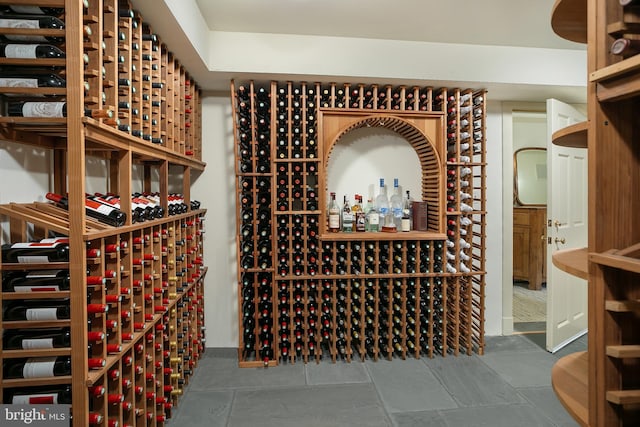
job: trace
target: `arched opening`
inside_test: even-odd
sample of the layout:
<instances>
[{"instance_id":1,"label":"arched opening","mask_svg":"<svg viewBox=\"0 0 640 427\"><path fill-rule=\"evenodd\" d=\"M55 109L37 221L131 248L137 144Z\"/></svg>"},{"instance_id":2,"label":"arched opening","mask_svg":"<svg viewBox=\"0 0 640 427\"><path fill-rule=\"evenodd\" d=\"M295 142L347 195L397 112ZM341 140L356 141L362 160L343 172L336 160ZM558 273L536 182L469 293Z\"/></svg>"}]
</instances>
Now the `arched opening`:
<instances>
[{"instance_id":1,"label":"arched opening","mask_svg":"<svg viewBox=\"0 0 640 427\"><path fill-rule=\"evenodd\" d=\"M338 143L333 146L331 160L327 166L327 188L331 191L336 193L338 201L342 201L343 195L347 195L353 204L355 194L362 194L364 204L369 199L374 200L379 191L379 179L384 177L389 197L393 192L393 179L398 178L402 196L408 190L414 199L421 199L422 168L420 164L420 160L412 146L402 136L391 130L383 128L368 128L364 127L353 130L343 135Z\"/></svg>"},{"instance_id":2,"label":"arched opening","mask_svg":"<svg viewBox=\"0 0 640 427\"><path fill-rule=\"evenodd\" d=\"M444 194L445 190L444 175L442 124L442 115L422 114L408 118L385 114L372 115L351 117L335 117L335 123L328 123L332 117L323 117L324 134L322 138L323 148L323 168L326 175L334 148L345 136L358 129L367 128L385 129L399 135L416 151L420 173L420 182L418 192L412 194L415 200L428 202L428 232L444 233ZM324 184L324 202L328 201L328 180L325 175ZM399 169L406 167L402 162L394 166Z\"/></svg>"}]
</instances>

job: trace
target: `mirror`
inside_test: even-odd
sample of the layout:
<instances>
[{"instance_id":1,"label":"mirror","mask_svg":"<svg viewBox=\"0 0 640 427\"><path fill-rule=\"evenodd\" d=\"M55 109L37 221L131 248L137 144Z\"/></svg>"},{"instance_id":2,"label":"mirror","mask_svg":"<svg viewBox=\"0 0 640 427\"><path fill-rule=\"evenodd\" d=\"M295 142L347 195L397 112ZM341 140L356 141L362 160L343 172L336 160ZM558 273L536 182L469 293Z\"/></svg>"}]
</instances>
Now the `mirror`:
<instances>
[{"instance_id":1,"label":"mirror","mask_svg":"<svg viewBox=\"0 0 640 427\"><path fill-rule=\"evenodd\" d=\"M547 154L545 148L535 147L518 149L514 154L514 204L523 206L536 205L546 205L547 201Z\"/></svg>"}]
</instances>

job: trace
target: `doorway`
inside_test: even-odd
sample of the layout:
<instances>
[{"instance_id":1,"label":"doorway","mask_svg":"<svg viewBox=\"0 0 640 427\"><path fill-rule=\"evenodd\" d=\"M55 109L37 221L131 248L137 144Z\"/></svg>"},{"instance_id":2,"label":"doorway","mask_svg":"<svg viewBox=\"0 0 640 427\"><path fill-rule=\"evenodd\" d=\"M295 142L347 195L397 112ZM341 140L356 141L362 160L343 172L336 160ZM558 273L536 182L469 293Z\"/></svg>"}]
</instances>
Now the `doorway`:
<instances>
[{"instance_id":1,"label":"doorway","mask_svg":"<svg viewBox=\"0 0 640 427\"><path fill-rule=\"evenodd\" d=\"M513 260L512 287L513 307L512 311L514 333L542 335L531 339L544 346L544 336L546 329L547 288L546 283L546 233L547 177L546 164L547 116L545 111L526 109L512 110L513 192Z\"/></svg>"},{"instance_id":2,"label":"doorway","mask_svg":"<svg viewBox=\"0 0 640 427\"><path fill-rule=\"evenodd\" d=\"M580 248L586 246L587 155L584 149L559 146L551 143L553 132L584 120L583 106L572 106L550 98L546 104L521 103L503 103L503 244L505 252L503 258L503 334L526 333L537 337L536 342L548 351L555 352L586 332L586 315L587 309L586 282L562 271L553 265L551 258L557 250ZM514 213L514 169L513 152L518 150L521 141L530 146L536 143L529 138L522 139L518 128L523 121L529 125L533 122L541 128L546 127L546 138L536 138L544 141L547 149L548 183L547 188L547 222L531 235L532 242L545 242L546 260L544 267L548 282L548 297L538 294L540 300L546 299L546 317L544 323L527 325L515 317L519 310L515 303L513 279L515 275L514 254L523 244L515 236L520 219ZM546 326L546 330L540 331L540 326ZM546 120L546 126L541 125Z\"/></svg>"},{"instance_id":3,"label":"doorway","mask_svg":"<svg viewBox=\"0 0 640 427\"><path fill-rule=\"evenodd\" d=\"M503 249L503 335L525 334L544 348L546 324L546 283L543 279L539 290L529 289L529 280L525 280L524 276L517 274L514 280L514 268L518 269L514 262L514 251L521 251L525 240L528 246L531 239L540 239L539 232L523 234L530 221L528 209L524 209L526 219L520 218L523 214L513 209L516 204L514 154L518 150L524 148L546 148L547 117L545 103L525 103L505 102L502 110L503 122ZM541 263L546 272L546 257L542 257ZM545 205L547 200L540 204ZM540 211L536 208L531 210Z\"/></svg>"}]
</instances>

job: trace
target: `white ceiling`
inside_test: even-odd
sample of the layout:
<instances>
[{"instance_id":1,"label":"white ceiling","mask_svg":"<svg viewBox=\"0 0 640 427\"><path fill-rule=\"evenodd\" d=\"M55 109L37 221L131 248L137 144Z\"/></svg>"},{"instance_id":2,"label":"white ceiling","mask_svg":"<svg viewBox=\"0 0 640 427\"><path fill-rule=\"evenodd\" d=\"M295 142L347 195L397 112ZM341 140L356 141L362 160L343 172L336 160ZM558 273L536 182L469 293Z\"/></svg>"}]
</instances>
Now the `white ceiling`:
<instances>
[{"instance_id":1,"label":"white ceiling","mask_svg":"<svg viewBox=\"0 0 640 427\"><path fill-rule=\"evenodd\" d=\"M220 31L336 36L415 41L570 49L585 49L582 45L562 39L553 32L550 25L551 12L556 0L297 0L196 0L202 14L210 29Z\"/></svg>"},{"instance_id":2,"label":"white ceiling","mask_svg":"<svg viewBox=\"0 0 640 427\"><path fill-rule=\"evenodd\" d=\"M550 52L559 50L555 57L574 58L576 52L585 52L585 45L570 42L556 35L551 28L551 15L555 0L194 0L187 2L180 0L134 0L133 2L145 18L177 55L180 61L206 91L227 92L230 79L252 79L257 74L248 66L254 58L242 59L241 53L230 47L223 53L215 49L217 55L238 55L239 59L218 68L205 64L194 48L187 34L191 29L197 35L207 28L232 40L235 34L267 34L315 36L334 36L367 39L369 47L374 39L414 42L453 43L459 45L480 45L537 48L541 51ZM493 98L510 101L541 101L553 97L572 103L586 102L586 87L578 85L562 86L553 83L553 78L541 79L550 83L524 84L515 78L508 81L475 82L491 92ZM201 14L206 25L180 30L176 24L176 14L193 19L194 14ZM424 81L399 78L383 78L385 84L425 85ZM272 74L261 69L260 79L282 80L298 74L291 72L284 77L279 70ZM433 85L465 86L468 82L447 78L445 82L429 78L427 83ZM314 74L314 81L339 81L339 74L324 73L322 77ZM380 78L366 79L359 74L358 83L381 83ZM566 81L566 68L560 71ZM545 63L543 69L554 68ZM203 55L214 55L213 50ZM570 53L562 55L562 49Z\"/></svg>"}]
</instances>

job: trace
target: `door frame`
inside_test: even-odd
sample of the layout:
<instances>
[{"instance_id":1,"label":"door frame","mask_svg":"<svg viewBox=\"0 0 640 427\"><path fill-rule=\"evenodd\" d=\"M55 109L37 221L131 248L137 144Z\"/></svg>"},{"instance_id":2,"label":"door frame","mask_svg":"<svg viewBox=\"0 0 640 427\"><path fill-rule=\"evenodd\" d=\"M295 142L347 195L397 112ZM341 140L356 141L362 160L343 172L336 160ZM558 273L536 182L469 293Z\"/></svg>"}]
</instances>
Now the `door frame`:
<instances>
[{"instance_id":1,"label":"door frame","mask_svg":"<svg viewBox=\"0 0 640 427\"><path fill-rule=\"evenodd\" d=\"M502 169L503 173L502 210L503 251L502 274L502 335L510 335L514 334L513 317L513 184L514 180L513 143L513 112L529 111L533 113L546 113L546 102L502 102Z\"/></svg>"}]
</instances>

